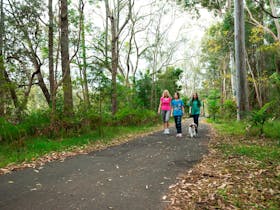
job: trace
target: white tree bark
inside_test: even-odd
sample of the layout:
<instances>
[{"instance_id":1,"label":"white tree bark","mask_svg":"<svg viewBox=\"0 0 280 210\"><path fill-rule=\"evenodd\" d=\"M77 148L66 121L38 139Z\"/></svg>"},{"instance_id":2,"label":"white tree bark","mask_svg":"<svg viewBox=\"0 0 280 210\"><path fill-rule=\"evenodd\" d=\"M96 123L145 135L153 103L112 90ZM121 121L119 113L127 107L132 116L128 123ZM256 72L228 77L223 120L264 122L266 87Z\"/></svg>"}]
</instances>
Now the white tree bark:
<instances>
[{"instance_id":1,"label":"white tree bark","mask_svg":"<svg viewBox=\"0 0 280 210\"><path fill-rule=\"evenodd\" d=\"M279 41L280 39L280 22L278 18L274 18L274 22L276 27L277 33L277 37ZM272 10L272 15L276 17L277 16L276 11L275 4L274 6L274 1L272 0L268 1L270 2L271 12ZM279 11L279 8L278 9Z\"/></svg>"},{"instance_id":2,"label":"white tree bark","mask_svg":"<svg viewBox=\"0 0 280 210\"><path fill-rule=\"evenodd\" d=\"M244 118L246 113L249 109L248 87L247 82L247 75L245 57L245 34L244 13L244 7L243 0L235 0L234 8L235 16L234 22L235 40L235 50L237 81L237 119L239 120Z\"/></svg>"}]
</instances>

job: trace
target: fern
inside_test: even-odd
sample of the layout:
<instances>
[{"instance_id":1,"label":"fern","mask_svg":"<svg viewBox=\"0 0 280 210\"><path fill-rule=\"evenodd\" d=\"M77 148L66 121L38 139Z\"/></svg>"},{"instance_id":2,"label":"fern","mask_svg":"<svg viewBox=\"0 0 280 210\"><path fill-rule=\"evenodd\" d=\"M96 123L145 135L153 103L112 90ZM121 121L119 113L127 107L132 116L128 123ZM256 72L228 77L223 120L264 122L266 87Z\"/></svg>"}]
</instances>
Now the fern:
<instances>
[{"instance_id":1,"label":"fern","mask_svg":"<svg viewBox=\"0 0 280 210\"><path fill-rule=\"evenodd\" d=\"M252 126L260 127L260 135L263 135L264 131L263 130L265 122L270 118L270 113L269 115L268 110L274 103L274 101L266 103L260 110L258 110L252 111L250 114L250 118L249 120Z\"/></svg>"}]
</instances>

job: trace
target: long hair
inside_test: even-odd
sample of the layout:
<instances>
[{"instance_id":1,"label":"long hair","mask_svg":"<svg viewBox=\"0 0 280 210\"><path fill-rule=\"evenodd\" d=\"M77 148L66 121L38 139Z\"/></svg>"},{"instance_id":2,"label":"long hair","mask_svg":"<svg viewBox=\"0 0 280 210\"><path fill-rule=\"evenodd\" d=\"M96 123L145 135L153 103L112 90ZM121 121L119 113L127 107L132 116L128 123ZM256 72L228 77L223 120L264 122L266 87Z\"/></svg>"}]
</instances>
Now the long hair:
<instances>
[{"instance_id":1,"label":"long hair","mask_svg":"<svg viewBox=\"0 0 280 210\"><path fill-rule=\"evenodd\" d=\"M175 92L176 95L177 93L178 99L180 99L180 95L179 92Z\"/></svg>"},{"instance_id":2,"label":"long hair","mask_svg":"<svg viewBox=\"0 0 280 210\"><path fill-rule=\"evenodd\" d=\"M195 99L194 96L192 96L191 105L193 101L196 100L198 101L198 105L200 108L201 104L201 103L198 96L198 93L195 93L196 97ZM193 93L193 95L194 95L194 94Z\"/></svg>"},{"instance_id":3,"label":"long hair","mask_svg":"<svg viewBox=\"0 0 280 210\"><path fill-rule=\"evenodd\" d=\"M164 90L162 94L162 97L165 97L165 94L166 92L169 98L171 97L170 94L168 90Z\"/></svg>"},{"instance_id":4,"label":"long hair","mask_svg":"<svg viewBox=\"0 0 280 210\"><path fill-rule=\"evenodd\" d=\"M192 101L197 100L199 101L199 98L197 93L193 94L194 95L196 95L196 99L195 100L194 96L192 96Z\"/></svg>"}]
</instances>

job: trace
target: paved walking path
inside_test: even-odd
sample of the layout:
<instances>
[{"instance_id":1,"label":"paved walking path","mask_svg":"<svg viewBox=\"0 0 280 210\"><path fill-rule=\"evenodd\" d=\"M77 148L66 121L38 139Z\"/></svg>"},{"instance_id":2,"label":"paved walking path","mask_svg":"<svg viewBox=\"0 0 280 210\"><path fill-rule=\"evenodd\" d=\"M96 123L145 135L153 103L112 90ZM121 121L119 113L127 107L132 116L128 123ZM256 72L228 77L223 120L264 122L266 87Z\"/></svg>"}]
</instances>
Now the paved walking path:
<instances>
[{"instance_id":1,"label":"paved walking path","mask_svg":"<svg viewBox=\"0 0 280 210\"><path fill-rule=\"evenodd\" d=\"M84 155L78 155L67 159L62 162L56 161L49 163L38 169L26 169L14 172L10 174L0 176L0 210L11 210L15 209L22 210L44 209L49 210L56 209L60 210L83 209L104 210L108 209L129 210L152 210L163 209L166 203L162 198L168 191L168 187L172 184L176 183L176 177L190 168L201 159L203 154L207 153L208 135L209 130L207 124L201 124L198 138L194 140L187 137L187 130L184 128L183 138L175 138L175 129L171 128L171 135L163 135L162 132L157 132L148 136L136 139L118 146L111 147L101 151L97 151Z\"/></svg>"}]
</instances>

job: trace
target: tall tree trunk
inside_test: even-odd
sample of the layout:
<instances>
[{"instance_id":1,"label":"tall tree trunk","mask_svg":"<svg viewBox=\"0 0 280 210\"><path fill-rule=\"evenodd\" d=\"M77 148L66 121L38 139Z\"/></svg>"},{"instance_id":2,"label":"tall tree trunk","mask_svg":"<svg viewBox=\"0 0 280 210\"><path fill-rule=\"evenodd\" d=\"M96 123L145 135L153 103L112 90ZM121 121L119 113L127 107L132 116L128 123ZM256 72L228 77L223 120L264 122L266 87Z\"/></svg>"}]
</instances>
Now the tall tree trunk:
<instances>
[{"instance_id":1,"label":"tall tree trunk","mask_svg":"<svg viewBox=\"0 0 280 210\"><path fill-rule=\"evenodd\" d=\"M280 25L279 18L274 18L273 21L274 19L275 26L277 33L277 37L280 42ZM280 57L279 53L275 56L276 62L275 60L276 68L276 72L279 73L280 73ZM273 0L269 0L270 5L272 13L272 15L276 17L277 16L276 9L274 3L274 1ZM280 47L278 47L278 48L280 52Z\"/></svg>"},{"instance_id":2,"label":"tall tree trunk","mask_svg":"<svg viewBox=\"0 0 280 210\"><path fill-rule=\"evenodd\" d=\"M280 25L279 18L275 18L273 19L274 21L277 33L277 37L280 42ZM270 5L272 13L273 16L277 17L276 9L274 3L274 1L273 0L269 0Z\"/></svg>"},{"instance_id":3,"label":"tall tree trunk","mask_svg":"<svg viewBox=\"0 0 280 210\"><path fill-rule=\"evenodd\" d=\"M81 6L80 10L81 14L81 34L82 50L83 68L82 67L84 89L84 98L86 106L87 107L91 106L90 105L89 96L88 84L87 77L87 68L86 51L85 35L85 31L84 14L84 2L81 0Z\"/></svg>"},{"instance_id":4,"label":"tall tree trunk","mask_svg":"<svg viewBox=\"0 0 280 210\"><path fill-rule=\"evenodd\" d=\"M67 0L61 0L61 61L63 77L65 74L65 78L63 82L64 102L64 115L67 116L71 116L73 113L73 104L72 87L70 70L69 55L69 39L68 34L69 36L68 27L68 9Z\"/></svg>"},{"instance_id":5,"label":"tall tree trunk","mask_svg":"<svg viewBox=\"0 0 280 210\"><path fill-rule=\"evenodd\" d=\"M111 97L112 105L112 113L114 116L117 111L117 83L116 79L118 71L119 59L119 45L118 45L120 33L122 32L124 28L128 23L130 19L131 15L132 8L132 4L131 0L129 0L128 7L128 13L127 17L124 22L121 26L119 26L120 14L121 9L120 4L121 0L117 0L117 5L115 9L114 7L114 11L111 11L110 9L108 0L105 0L105 3L107 18L110 18L111 28L111 51L112 61L111 65L112 83Z\"/></svg>"},{"instance_id":6,"label":"tall tree trunk","mask_svg":"<svg viewBox=\"0 0 280 210\"><path fill-rule=\"evenodd\" d=\"M118 41L117 37L116 26L116 22L114 17L111 17L111 32L112 36L111 45L112 66L112 114L114 115L117 111L117 85L116 80L118 64L117 51L117 41Z\"/></svg>"},{"instance_id":7,"label":"tall tree trunk","mask_svg":"<svg viewBox=\"0 0 280 210\"><path fill-rule=\"evenodd\" d=\"M109 9L108 0L105 0L106 15L105 26L105 63L106 67L108 64L108 42L109 26L109 18L108 18L110 13Z\"/></svg>"},{"instance_id":8,"label":"tall tree trunk","mask_svg":"<svg viewBox=\"0 0 280 210\"><path fill-rule=\"evenodd\" d=\"M5 77L4 73L5 69L4 64L4 27L4 15L3 4L3 0L1 0L0 5L0 10L1 14L0 19L0 117L4 116L5 96Z\"/></svg>"},{"instance_id":9,"label":"tall tree trunk","mask_svg":"<svg viewBox=\"0 0 280 210\"><path fill-rule=\"evenodd\" d=\"M231 69L230 67L231 71L231 84L232 98L235 99L236 99L236 72L235 67L236 65L235 64L234 53L231 49L230 54L230 59Z\"/></svg>"},{"instance_id":10,"label":"tall tree trunk","mask_svg":"<svg viewBox=\"0 0 280 210\"><path fill-rule=\"evenodd\" d=\"M227 76L227 71L226 71L228 67L228 63L229 59L228 55L226 55L223 60L221 65L221 69L220 73L222 78L221 85L221 104L223 105L225 100L227 99L227 87L226 83L227 79L226 80Z\"/></svg>"},{"instance_id":11,"label":"tall tree trunk","mask_svg":"<svg viewBox=\"0 0 280 210\"><path fill-rule=\"evenodd\" d=\"M54 69L54 56L53 58L54 50L53 44L54 38L53 32L54 30L53 13L53 9L52 5L53 1L51 0L49 0L48 3L48 13L49 17L48 34L48 45L49 51L48 55L49 63L49 77L50 89L51 107L52 108L51 117L52 121L54 120L55 110L56 110L55 95L54 96L55 92L54 86L55 82Z\"/></svg>"},{"instance_id":12,"label":"tall tree trunk","mask_svg":"<svg viewBox=\"0 0 280 210\"><path fill-rule=\"evenodd\" d=\"M249 62L249 58L247 52L246 55L246 62L248 66L249 71L251 75L253 84L255 91L256 96L259 107L260 108L261 108L263 104L262 105L262 100L260 95L259 86L257 83L254 73Z\"/></svg>"},{"instance_id":13,"label":"tall tree trunk","mask_svg":"<svg viewBox=\"0 0 280 210\"><path fill-rule=\"evenodd\" d=\"M243 0L235 0L234 8L235 14L234 24L235 28L235 52L236 62L237 84L237 119L240 120L244 118L246 113L249 109L248 87L247 80L246 75L247 77L245 58L245 34L244 13L244 9Z\"/></svg>"}]
</instances>

